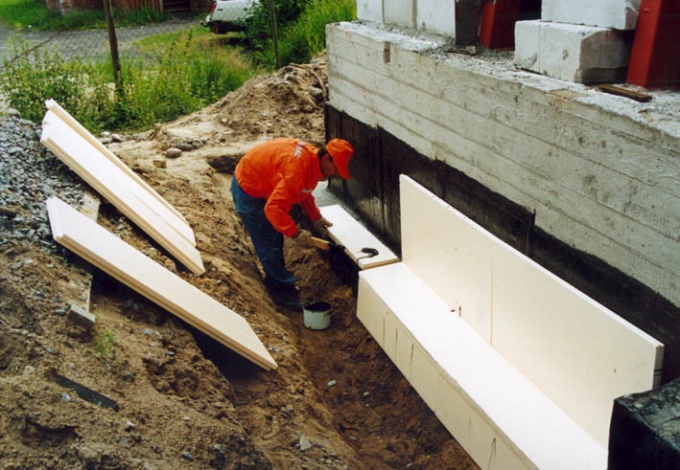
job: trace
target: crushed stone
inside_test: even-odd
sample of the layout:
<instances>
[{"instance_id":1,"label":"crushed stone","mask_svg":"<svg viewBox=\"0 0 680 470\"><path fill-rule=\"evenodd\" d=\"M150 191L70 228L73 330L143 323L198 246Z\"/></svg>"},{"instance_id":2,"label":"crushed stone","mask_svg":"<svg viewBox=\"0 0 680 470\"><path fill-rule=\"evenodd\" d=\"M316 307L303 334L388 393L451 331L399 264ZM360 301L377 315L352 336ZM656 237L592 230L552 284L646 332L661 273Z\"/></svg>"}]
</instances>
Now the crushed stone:
<instances>
[{"instance_id":1,"label":"crushed stone","mask_svg":"<svg viewBox=\"0 0 680 470\"><path fill-rule=\"evenodd\" d=\"M8 210L8 214L0 215L0 245L6 244L9 240L26 241L42 246L47 252L55 252L63 250L52 240L45 203L50 197L56 196L77 208L82 202L87 186L80 178L40 143L41 127L30 121L15 116L7 115L0 117L0 206Z\"/></svg>"}]
</instances>

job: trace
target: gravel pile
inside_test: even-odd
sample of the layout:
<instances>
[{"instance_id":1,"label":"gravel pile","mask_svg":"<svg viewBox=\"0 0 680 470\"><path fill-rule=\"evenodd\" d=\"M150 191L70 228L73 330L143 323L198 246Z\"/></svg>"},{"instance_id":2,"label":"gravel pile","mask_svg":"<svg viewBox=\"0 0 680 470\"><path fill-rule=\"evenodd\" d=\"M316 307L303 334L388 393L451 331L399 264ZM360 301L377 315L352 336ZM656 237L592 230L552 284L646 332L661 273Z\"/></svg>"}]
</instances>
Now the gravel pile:
<instances>
[{"instance_id":1,"label":"gravel pile","mask_svg":"<svg viewBox=\"0 0 680 470\"><path fill-rule=\"evenodd\" d=\"M52 196L56 196L75 207L80 207L87 185L63 163L40 143L41 126L11 115L0 115L0 251L3 251L3 246L12 240L23 241L42 246L48 251L55 252L61 250L52 239L45 202Z\"/></svg>"}]
</instances>

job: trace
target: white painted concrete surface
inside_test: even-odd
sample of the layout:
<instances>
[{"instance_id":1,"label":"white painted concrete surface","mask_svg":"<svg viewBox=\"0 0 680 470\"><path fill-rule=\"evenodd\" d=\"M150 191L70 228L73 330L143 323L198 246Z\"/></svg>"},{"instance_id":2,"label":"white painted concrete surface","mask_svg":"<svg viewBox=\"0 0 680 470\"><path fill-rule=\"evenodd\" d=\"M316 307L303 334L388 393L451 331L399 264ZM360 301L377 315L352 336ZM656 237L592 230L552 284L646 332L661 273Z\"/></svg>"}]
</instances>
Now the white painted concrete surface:
<instances>
[{"instance_id":1,"label":"white painted concrete surface","mask_svg":"<svg viewBox=\"0 0 680 470\"><path fill-rule=\"evenodd\" d=\"M541 19L549 21L585 25L604 28L611 28L621 30L635 30L641 0L542 0L541 13Z\"/></svg>"},{"instance_id":2,"label":"white painted concrete surface","mask_svg":"<svg viewBox=\"0 0 680 470\"><path fill-rule=\"evenodd\" d=\"M680 113L673 92L653 92L654 102L642 103L602 93L593 88L517 70L510 59L475 57L441 52L443 44L356 23L339 23L328 27L329 83L331 105L368 125L381 127L427 157L442 161L535 214L537 227L576 249L595 256L646 285L680 307L680 165ZM390 48L390 63L383 62L385 44Z\"/></svg>"},{"instance_id":3,"label":"white painted concrete surface","mask_svg":"<svg viewBox=\"0 0 680 470\"><path fill-rule=\"evenodd\" d=\"M518 21L515 26L515 64L522 68L542 74L546 76L579 83L596 83L616 81L623 76L630 58L630 44L621 32L610 29L587 26L539 21Z\"/></svg>"}]
</instances>

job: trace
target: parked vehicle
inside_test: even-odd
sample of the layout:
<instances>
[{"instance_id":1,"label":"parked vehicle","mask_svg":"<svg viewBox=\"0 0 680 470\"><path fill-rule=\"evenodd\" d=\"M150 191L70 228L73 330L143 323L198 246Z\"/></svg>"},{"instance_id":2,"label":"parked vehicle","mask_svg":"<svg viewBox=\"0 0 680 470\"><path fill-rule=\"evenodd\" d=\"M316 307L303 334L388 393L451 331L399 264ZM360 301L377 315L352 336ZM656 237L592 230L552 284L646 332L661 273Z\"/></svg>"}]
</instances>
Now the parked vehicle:
<instances>
[{"instance_id":1,"label":"parked vehicle","mask_svg":"<svg viewBox=\"0 0 680 470\"><path fill-rule=\"evenodd\" d=\"M219 34L223 34L230 31L237 31L243 29L243 21L250 16L254 5L258 0L216 0L212 3L210 12L200 24L209 28L212 33Z\"/></svg>"}]
</instances>

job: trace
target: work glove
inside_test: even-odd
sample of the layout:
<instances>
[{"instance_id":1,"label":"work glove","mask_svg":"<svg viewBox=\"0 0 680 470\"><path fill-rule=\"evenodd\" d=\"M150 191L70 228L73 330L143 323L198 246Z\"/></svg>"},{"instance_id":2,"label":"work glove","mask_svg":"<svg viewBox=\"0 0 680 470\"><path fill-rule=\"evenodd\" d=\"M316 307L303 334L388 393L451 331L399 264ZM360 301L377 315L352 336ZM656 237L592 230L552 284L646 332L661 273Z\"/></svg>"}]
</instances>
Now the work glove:
<instances>
[{"instance_id":1,"label":"work glove","mask_svg":"<svg viewBox=\"0 0 680 470\"><path fill-rule=\"evenodd\" d=\"M302 247L314 247L312 239L311 233L307 230L302 229L297 232L297 234L292 237L293 241L298 245Z\"/></svg>"},{"instance_id":2,"label":"work glove","mask_svg":"<svg viewBox=\"0 0 680 470\"><path fill-rule=\"evenodd\" d=\"M324 217L322 216L317 220L313 222L314 229L318 233L324 238L328 238L328 232L327 228L332 226L333 224Z\"/></svg>"}]
</instances>

